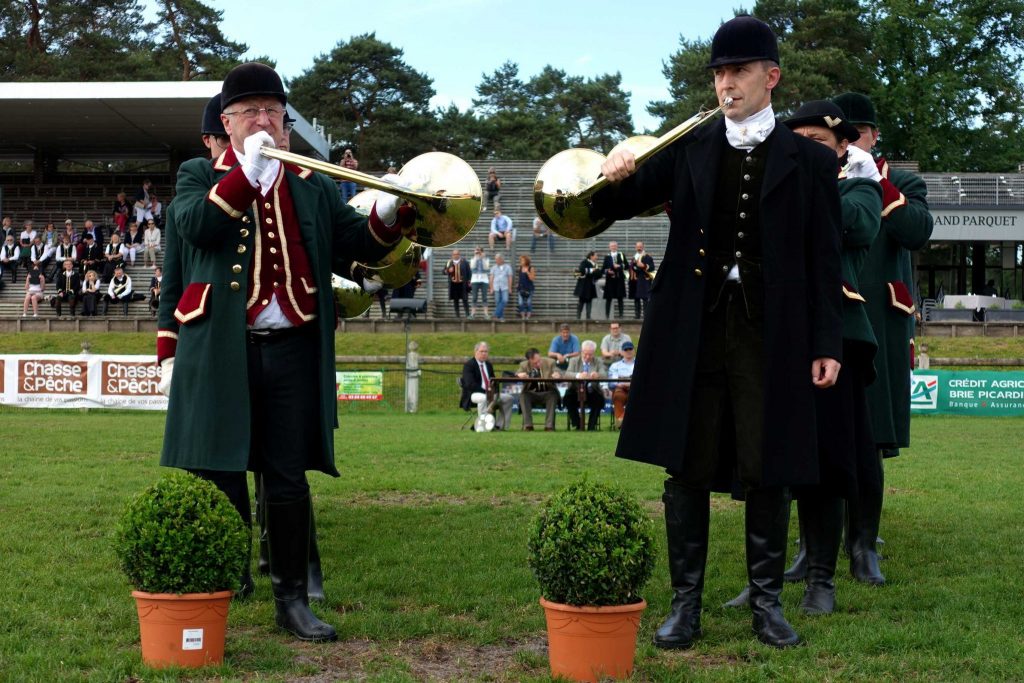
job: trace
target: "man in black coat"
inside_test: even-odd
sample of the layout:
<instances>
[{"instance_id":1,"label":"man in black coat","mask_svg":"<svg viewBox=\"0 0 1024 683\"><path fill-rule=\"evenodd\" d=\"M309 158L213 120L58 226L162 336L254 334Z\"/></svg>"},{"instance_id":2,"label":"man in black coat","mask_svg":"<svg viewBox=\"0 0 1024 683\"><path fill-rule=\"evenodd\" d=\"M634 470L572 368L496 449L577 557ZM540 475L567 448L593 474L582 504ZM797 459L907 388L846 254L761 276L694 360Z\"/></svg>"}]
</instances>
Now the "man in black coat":
<instances>
[{"instance_id":1,"label":"man in black coat","mask_svg":"<svg viewBox=\"0 0 1024 683\"><path fill-rule=\"evenodd\" d=\"M444 270L449 283L449 298L453 303L456 318L460 317L459 310L461 304L464 312L468 317L468 294L471 278L471 273L468 261L462 258L459 249L453 249L452 257L446 264Z\"/></svg>"},{"instance_id":2,"label":"man in black coat","mask_svg":"<svg viewBox=\"0 0 1024 683\"><path fill-rule=\"evenodd\" d=\"M606 318L610 318L611 306L613 300L617 301L617 316L620 320L623 316L623 302L626 295L627 262L625 256L619 251L617 242L613 241L609 243L609 253L605 255L602 264L602 270L605 281L603 296L605 300L605 312Z\"/></svg>"},{"instance_id":3,"label":"man in black coat","mask_svg":"<svg viewBox=\"0 0 1024 683\"><path fill-rule=\"evenodd\" d=\"M488 359L489 353L489 346L486 342L480 341L474 347L474 357L467 360L463 367L460 383L462 390L460 401L460 407L464 410L470 410L475 408L470 396L475 393L487 393L491 386L491 380L495 377L493 365ZM496 396L496 405L501 410L495 412L495 429L499 430L508 429L511 423L513 399L510 395L504 395L499 392Z\"/></svg>"},{"instance_id":4,"label":"man in black coat","mask_svg":"<svg viewBox=\"0 0 1024 683\"><path fill-rule=\"evenodd\" d=\"M56 294L54 298L54 304L58 318L62 316L62 303L69 303L72 317L75 317L80 292L82 288L80 276L74 267L73 259L66 259L63 263L63 269L55 278Z\"/></svg>"},{"instance_id":5,"label":"man in black coat","mask_svg":"<svg viewBox=\"0 0 1024 683\"><path fill-rule=\"evenodd\" d=\"M594 212L616 219L628 218L671 199L673 208L666 253L654 285L616 455L665 467L669 474L664 494L670 570L674 594L670 615L654 636L658 647L685 648L701 635L700 616L708 537L710 490L726 490L735 478L743 487L746 510L746 554L754 632L762 642L778 648L797 644L801 639L784 618L780 604L788 527L786 487L819 481L813 391L833 385L839 372L842 344L839 206L835 152L796 135L775 120L770 97L781 76L776 38L766 23L742 15L723 24L712 41L710 69L726 116L656 153L639 169L629 151L611 155L601 171L613 184L594 197Z\"/></svg>"}]
</instances>

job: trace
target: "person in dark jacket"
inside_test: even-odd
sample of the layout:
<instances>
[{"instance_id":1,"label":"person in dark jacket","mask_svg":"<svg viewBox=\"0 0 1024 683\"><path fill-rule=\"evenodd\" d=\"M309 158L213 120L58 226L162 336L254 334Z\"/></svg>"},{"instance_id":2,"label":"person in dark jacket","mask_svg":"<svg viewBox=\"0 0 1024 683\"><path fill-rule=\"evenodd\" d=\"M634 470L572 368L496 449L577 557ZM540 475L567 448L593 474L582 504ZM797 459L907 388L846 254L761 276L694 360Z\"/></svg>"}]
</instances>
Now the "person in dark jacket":
<instances>
[{"instance_id":1,"label":"person in dark jacket","mask_svg":"<svg viewBox=\"0 0 1024 683\"><path fill-rule=\"evenodd\" d=\"M700 618L708 538L710 490L730 490L734 479L742 484L745 501L746 555L753 629L760 641L774 647L791 647L802 640L783 615L781 604L789 506L785 488L819 483L815 392L835 384L842 358L842 297L840 267L840 212L835 153L776 124L770 97L781 76L777 40L768 25L747 15L723 23L712 41L710 67L725 116L657 152L639 169L628 149L612 154L600 169L611 184L593 196L593 211L613 219L627 218L670 200L673 206L667 250L653 286L616 455L667 468L664 501L673 597L670 614L655 633L654 644L666 648L689 648L702 633Z\"/></svg>"},{"instance_id":2,"label":"person in dark jacket","mask_svg":"<svg viewBox=\"0 0 1024 683\"><path fill-rule=\"evenodd\" d=\"M473 358L468 359L463 367L460 383L462 390L460 400L460 407L464 410L476 409L471 397L475 393L482 393L487 394L492 388L491 382L495 376L492 363L488 360L489 352L489 345L482 341L475 344ZM506 430L510 427L514 400L511 395L506 395L496 392L495 399L495 430Z\"/></svg>"},{"instance_id":3,"label":"person in dark jacket","mask_svg":"<svg viewBox=\"0 0 1024 683\"><path fill-rule=\"evenodd\" d=\"M596 265L596 251L590 251L578 266L575 272L576 282L573 293L578 299L576 318L581 319L585 307L587 320L591 319L592 302L597 296L596 280L601 277L601 271Z\"/></svg>"}]
</instances>

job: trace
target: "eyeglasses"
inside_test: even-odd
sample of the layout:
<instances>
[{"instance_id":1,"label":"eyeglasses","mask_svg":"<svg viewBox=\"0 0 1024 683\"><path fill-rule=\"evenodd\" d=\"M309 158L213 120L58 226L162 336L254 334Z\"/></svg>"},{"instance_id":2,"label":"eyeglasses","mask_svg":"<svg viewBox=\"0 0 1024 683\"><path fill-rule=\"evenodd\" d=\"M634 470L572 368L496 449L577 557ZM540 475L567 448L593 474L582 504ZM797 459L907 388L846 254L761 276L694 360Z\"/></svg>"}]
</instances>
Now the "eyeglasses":
<instances>
[{"instance_id":1,"label":"eyeglasses","mask_svg":"<svg viewBox=\"0 0 1024 683\"><path fill-rule=\"evenodd\" d=\"M270 119L282 119L285 113L284 109L276 107L270 107L262 108L251 107L231 112L222 112L227 116L238 115L247 120L251 120L257 118L260 112L265 112Z\"/></svg>"}]
</instances>

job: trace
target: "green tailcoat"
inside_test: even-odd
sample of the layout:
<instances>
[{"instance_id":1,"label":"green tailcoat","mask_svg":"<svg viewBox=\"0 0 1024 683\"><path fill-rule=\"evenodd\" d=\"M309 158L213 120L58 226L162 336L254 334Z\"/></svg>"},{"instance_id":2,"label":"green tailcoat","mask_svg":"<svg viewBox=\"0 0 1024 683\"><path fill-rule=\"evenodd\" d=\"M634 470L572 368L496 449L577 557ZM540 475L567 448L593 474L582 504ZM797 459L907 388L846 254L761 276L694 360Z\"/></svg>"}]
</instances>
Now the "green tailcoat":
<instances>
[{"instance_id":1,"label":"green tailcoat","mask_svg":"<svg viewBox=\"0 0 1024 683\"><path fill-rule=\"evenodd\" d=\"M876 341L865 307L864 298L860 292L860 273L871 246L880 230L882 190L878 183L865 178L842 178L839 183L842 214L841 264L844 287L843 310L843 340L861 342L869 347L876 347ZM868 372L865 383L870 383L873 375L870 365L863 369Z\"/></svg>"}]
</instances>

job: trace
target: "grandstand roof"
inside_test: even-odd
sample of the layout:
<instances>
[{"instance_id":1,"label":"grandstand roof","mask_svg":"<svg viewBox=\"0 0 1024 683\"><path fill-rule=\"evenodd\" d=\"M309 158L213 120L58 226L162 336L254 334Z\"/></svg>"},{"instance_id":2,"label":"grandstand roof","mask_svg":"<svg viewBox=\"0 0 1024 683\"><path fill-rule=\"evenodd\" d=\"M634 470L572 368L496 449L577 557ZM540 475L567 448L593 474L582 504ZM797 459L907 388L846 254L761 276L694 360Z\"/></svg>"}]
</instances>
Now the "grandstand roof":
<instances>
[{"instance_id":1,"label":"grandstand roof","mask_svg":"<svg viewBox=\"0 0 1024 683\"><path fill-rule=\"evenodd\" d=\"M219 91L220 83L215 81L173 82L94 82L0 83L0 103L4 116L4 124L0 129L0 156L11 158L32 157L35 149L42 148L63 158L96 156L161 157L176 149L186 158L204 152L198 132L204 107L210 97ZM301 114L289 105L288 110L296 121L292 137L292 151L328 157L328 143Z\"/></svg>"}]
</instances>

